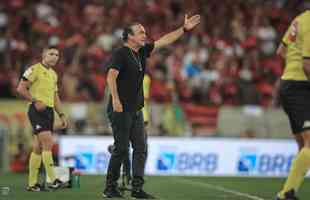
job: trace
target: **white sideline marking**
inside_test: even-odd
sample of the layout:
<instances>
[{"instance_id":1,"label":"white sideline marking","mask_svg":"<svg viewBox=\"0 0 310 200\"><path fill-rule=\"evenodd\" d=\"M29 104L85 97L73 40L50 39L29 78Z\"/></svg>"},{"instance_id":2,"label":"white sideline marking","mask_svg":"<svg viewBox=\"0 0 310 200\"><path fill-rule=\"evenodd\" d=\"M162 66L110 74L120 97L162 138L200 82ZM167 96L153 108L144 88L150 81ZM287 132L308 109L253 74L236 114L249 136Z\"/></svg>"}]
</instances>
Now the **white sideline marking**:
<instances>
[{"instance_id":1,"label":"white sideline marking","mask_svg":"<svg viewBox=\"0 0 310 200\"><path fill-rule=\"evenodd\" d=\"M246 197L246 198L254 200L266 200L257 196L251 195L246 193L242 193L234 190L228 189L224 187L212 184L204 183L196 181L195 181L184 179L181 180L178 180L181 182L188 183L199 186L204 187L205 187L216 190L221 191L226 193L230 193L236 196Z\"/></svg>"}]
</instances>

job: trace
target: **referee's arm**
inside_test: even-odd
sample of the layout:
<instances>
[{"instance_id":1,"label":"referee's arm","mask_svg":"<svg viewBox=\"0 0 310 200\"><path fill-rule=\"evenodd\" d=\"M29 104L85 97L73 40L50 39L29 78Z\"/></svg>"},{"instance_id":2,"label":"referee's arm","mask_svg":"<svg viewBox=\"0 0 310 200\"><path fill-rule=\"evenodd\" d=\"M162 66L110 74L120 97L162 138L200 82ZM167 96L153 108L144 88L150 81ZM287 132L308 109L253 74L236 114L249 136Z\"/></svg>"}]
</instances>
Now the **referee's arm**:
<instances>
[{"instance_id":1,"label":"referee's arm","mask_svg":"<svg viewBox=\"0 0 310 200\"><path fill-rule=\"evenodd\" d=\"M310 33L308 32L305 33L303 32L304 36L303 34L302 52L303 62L303 69L306 76L309 81L310 79L310 37ZM304 27L308 26L308 23L304 23L303 26Z\"/></svg>"},{"instance_id":2,"label":"referee's arm","mask_svg":"<svg viewBox=\"0 0 310 200\"><path fill-rule=\"evenodd\" d=\"M19 95L25 99L31 102L34 101L34 100L30 93L28 89L30 87L31 83L31 82L24 77L20 80L20 81L18 85L16 90Z\"/></svg>"},{"instance_id":3,"label":"referee's arm","mask_svg":"<svg viewBox=\"0 0 310 200\"><path fill-rule=\"evenodd\" d=\"M310 80L310 58L306 57L304 57L303 60L303 67L305 74L306 75L308 80Z\"/></svg>"},{"instance_id":4,"label":"referee's arm","mask_svg":"<svg viewBox=\"0 0 310 200\"><path fill-rule=\"evenodd\" d=\"M60 128L63 129L67 128L68 123L67 122L65 115L62 111L61 108L61 102L59 97L58 92L55 92L54 101L54 108L60 119L61 119L62 123Z\"/></svg>"}]
</instances>

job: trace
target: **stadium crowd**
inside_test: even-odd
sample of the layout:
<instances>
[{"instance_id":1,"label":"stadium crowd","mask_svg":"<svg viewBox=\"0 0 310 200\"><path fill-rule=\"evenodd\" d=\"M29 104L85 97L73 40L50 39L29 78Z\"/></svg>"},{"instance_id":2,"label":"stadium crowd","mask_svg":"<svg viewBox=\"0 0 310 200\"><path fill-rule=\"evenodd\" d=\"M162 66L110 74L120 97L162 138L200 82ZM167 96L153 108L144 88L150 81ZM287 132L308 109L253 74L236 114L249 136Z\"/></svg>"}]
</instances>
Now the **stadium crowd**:
<instances>
[{"instance_id":1,"label":"stadium crowd","mask_svg":"<svg viewBox=\"0 0 310 200\"><path fill-rule=\"evenodd\" d=\"M55 45L61 49L62 58L56 70L59 74L59 89L62 100L68 102L102 102L105 96L106 76L106 65L114 48L122 44L120 38L124 26L134 22L139 22L145 26L150 41L155 40L165 33L173 30L182 24L185 13L192 14L198 13L202 16L201 25L196 28L170 47L154 53L148 63L148 73L151 77L150 100L156 104L163 105L178 101L182 103L192 103L211 106L231 105L229 106L249 105L269 106L271 101L273 93L273 87L283 68L282 60L275 55L275 51L292 18L297 15L302 7L302 1L278 0L269 1L253 0L181 0L66 0L59 1L46 0L1 0L0 9L0 98L7 99L16 99L15 89L21 76L27 67L40 59L42 48L48 45ZM172 123L169 115L163 114L162 109L150 113L161 117L153 118L152 122L157 128L156 134L163 135L179 132L184 133L184 123ZM23 171L25 166L24 146L21 142L26 141L16 139L17 148L16 161L11 163L12 171ZM85 116L81 116L82 111L86 112L84 107L78 104L75 132L79 134L79 127L85 127ZM253 136L252 130L248 130L247 135ZM95 133L102 133L101 129Z\"/></svg>"},{"instance_id":2,"label":"stadium crowd","mask_svg":"<svg viewBox=\"0 0 310 200\"><path fill-rule=\"evenodd\" d=\"M25 68L40 58L41 48L47 45L57 45L62 51L62 60L57 67L60 77L59 86L62 99L68 102L100 101L104 98L105 84L105 67L114 47L120 45L120 37L122 29L126 24L137 21L145 26L150 40L156 39L163 34L174 29L182 24L184 13L200 13L202 17L202 24L170 48L154 53L148 64L148 72L152 79L150 93L151 100L158 103L172 102L175 98L182 102L193 102L198 104L217 105L239 105L252 104L265 106L270 104L273 86L282 71L283 62L274 53L279 41L296 11L301 1L276 0L272 1L243 0L222 0L220 4L218 0L188 0L184 1L178 0L120 0L116 1L108 0L67 0L61 1L43 0L39 1L31 0L2 0L0 7L0 98L15 98L15 89L18 81Z\"/></svg>"}]
</instances>

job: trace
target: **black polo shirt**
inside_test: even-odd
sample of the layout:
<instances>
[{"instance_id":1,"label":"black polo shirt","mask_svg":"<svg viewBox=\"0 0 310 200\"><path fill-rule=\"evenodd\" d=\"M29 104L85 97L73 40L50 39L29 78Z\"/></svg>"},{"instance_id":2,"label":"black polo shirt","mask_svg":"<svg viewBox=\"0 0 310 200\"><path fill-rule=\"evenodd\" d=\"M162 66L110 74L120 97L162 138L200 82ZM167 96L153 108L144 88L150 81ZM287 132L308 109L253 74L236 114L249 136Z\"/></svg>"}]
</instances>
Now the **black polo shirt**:
<instances>
[{"instance_id":1,"label":"black polo shirt","mask_svg":"<svg viewBox=\"0 0 310 200\"><path fill-rule=\"evenodd\" d=\"M154 43L149 43L144 46L140 48L138 52L136 52L128 47L124 46L116 50L113 54L108 66L108 70L112 68L118 70L119 74L117 78L117 88L120 100L123 106L123 112L132 112L137 111L143 108L144 104L143 85L143 81L145 70L146 64L146 60L150 55L154 47ZM112 102L112 97L110 94L110 98L108 107L108 111L113 111Z\"/></svg>"}]
</instances>

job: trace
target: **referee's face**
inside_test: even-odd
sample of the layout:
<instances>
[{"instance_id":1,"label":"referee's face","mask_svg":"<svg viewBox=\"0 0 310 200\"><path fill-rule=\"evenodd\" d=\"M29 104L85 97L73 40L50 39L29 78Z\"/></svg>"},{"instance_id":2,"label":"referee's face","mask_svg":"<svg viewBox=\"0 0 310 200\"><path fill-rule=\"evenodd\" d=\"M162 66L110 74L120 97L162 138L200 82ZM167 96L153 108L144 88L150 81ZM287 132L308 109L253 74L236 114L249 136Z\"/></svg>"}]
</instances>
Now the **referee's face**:
<instances>
[{"instance_id":1,"label":"referee's face","mask_svg":"<svg viewBox=\"0 0 310 200\"><path fill-rule=\"evenodd\" d=\"M43 52L43 63L48 66L51 67L55 66L57 63L59 59L59 51L56 49L48 49Z\"/></svg>"},{"instance_id":2,"label":"referee's face","mask_svg":"<svg viewBox=\"0 0 310 200\"><path fill-rule=\"evenodd\" d=\"M146 40L147 36L146 38L146 33L144 27L140 24L136 25L135 25L132 27L133 33L131 36L131 40L138 46L140 47L145 45Z\"/></svg>"}]
</instances>

